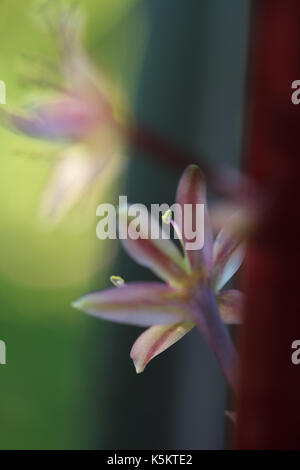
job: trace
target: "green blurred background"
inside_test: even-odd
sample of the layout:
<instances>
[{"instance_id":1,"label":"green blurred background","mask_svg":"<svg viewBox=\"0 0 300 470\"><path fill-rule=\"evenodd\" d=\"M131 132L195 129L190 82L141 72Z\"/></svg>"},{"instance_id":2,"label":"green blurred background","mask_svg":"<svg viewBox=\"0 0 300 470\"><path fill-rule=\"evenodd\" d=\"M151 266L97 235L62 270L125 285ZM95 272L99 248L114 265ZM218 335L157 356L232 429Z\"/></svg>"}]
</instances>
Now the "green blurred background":
<instances>
[{"instance_id":1,"label":"green blurred background","mask_svg":"<svg viewBox=\"0 0 300 470\"><path fill-rule=\"evenodd\" d=\"M86 399L90 374L88 367L89 343L89 320L69 306L71 301L94 286L101 287L109 275L108 263L116 249L98 241L95 235L95 208L100 201L95 194L84 208L77 207L57 226L51 229L39 223L37 212L41 194L51 170L56 147L0 129L0 216L1 220L0 241L0 298L1 304L0 337L7 344L7 365L0 368L0 445L1 449L20 448L72 448L88 446L88 436L84 423L88 406ZM19 109L32 96L36 96L40 91L21 79L26 65L26 73L32 66L34 76L35 69L57 59L57 45L40 23L39 9L42 2L10 0L0 0L0 79L5 81L7 90L6 105L10 109ZM133 87L139 58L145 35L142 10L135 7L133 0L87 0L82 7L86 22L84 39L87 49L95 61L106 66L130 94ZM103 197L106 202L114 202L112 187Z\"/></svg>"}]
</instances>

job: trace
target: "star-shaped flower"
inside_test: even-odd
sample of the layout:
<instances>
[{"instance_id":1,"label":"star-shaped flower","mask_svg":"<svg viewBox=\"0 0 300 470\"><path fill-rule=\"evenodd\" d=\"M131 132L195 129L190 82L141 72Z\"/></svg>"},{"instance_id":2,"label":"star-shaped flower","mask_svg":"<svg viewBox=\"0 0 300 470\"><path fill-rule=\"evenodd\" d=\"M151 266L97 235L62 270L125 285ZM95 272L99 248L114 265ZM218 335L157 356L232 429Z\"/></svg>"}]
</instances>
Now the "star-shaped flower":
<instances>
[{"instance_id":1,"label":"star-shaped flower","mask_svg":"<svg viewBox=\"0 0 300 470\"><path fill-rule=\"evenodd\" d=\"M60 70L62 77L62 84L47 98L38 100L35 104L22 113L2 111L1 115L5 124L17 131L30 137L55 142L61 145L57 151L58 157L55 162L53 171L41 201L40 214L53 222L59 220L86 191L90 189L97 179L101 176L101 182L98 186L103 190L104 186L118 176L124 165L124 159L120 155L125 140L122 134L124 104L119 91L100 71L95 69L84 50L81 44L78 25L71 14L57 27L57 34L60 53Z\"/></svg>"},{"instance_id":2,"label":"star-shaped flower","mask_svg":"<svg viewBox=\"0 0 300 470\"><path fill-rule=\"evenodd\" d=\"M242 262L243 252L242 242L235 234L230 220L217 236L214 244L206 203L206 188L204 176L198 166L192 164L184 172L178 185L176 201L181 206L183 213L187 205L192 205L195 214L196 204L205 204L204 228L204 247L200 250L184 250L184 255L172 240L164 239L152 239L144 235L137 239L122 239L121 241L128 254L138 263L148 268L165 282L136 282L127 284L120 280L113 279L116 286L105 290L88 294L73 303L74 307L100 318L117 322L150 327L138 337L132 348L130 355L135 365L137 374L142 372L149 361L179 340L197 324L212 347L229 382L234 386L234 369L235 353L228 333L224 323L240 323L242 314L242 293L236 290L220 291L237 270ZM123 223L129 225L130 219L126 210L121 209L120 214ZM188 242L183 233L181 241L184 248ZM169 214L165 214L166 223L170 219ZM153 224L160 223L152 220Z\"/></svg>"}]
</instances>

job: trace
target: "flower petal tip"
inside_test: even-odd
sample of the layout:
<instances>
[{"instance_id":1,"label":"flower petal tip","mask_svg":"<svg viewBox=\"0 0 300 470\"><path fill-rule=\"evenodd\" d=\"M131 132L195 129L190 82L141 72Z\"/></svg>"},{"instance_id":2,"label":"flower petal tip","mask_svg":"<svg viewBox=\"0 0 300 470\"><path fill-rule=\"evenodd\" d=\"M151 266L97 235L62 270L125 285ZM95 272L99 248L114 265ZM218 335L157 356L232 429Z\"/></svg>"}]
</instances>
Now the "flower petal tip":
<instances>
[{"instance_id":1,"label":"flower petal tip","mask_svg":"<svg viewBox=\"0 0 300 470\"><path fill-rule=\"evenodd\" d=\"M84 302L82 298L78 298L80 299L77 299L73 301L72 300L71 306L76 309L79 310L83 310Z\"/></svg>"},{"instance_id":2,"label":"flower petal tip","mask_svg":"<svg viewBox=\"0 0 300 470\"><path fill-rule=\"evenodd\" d=\"M136 373L136 374L140 374L144 372L145 369L141 367L135 367Z\"/></svg>"},{"instance_id":3,"label":"flower petal tip","mask_svg":"<svg viewBox=\"0 0 300 470\"><path fill-rule=\"evenodd\" d=\"M136 374L142 374L140 373L144 372L145 368L146 367L144 367L136 361L135 360L132 356L132 353L130 353L130 356L133 362L135 368Z\"/></svg>"},{"instance_id":4,"label":"flower petal tip","mask_svg":"<svg viewBox=\"0 0 300 470\"><path fill-rule=\"evenodd\" d=\"M196 175L200 178L204 180L205 180L205 176L203 172L200 167L196 164L191 164L185 169L184 174L191 176Z\"/></svg>"}]
</instances>

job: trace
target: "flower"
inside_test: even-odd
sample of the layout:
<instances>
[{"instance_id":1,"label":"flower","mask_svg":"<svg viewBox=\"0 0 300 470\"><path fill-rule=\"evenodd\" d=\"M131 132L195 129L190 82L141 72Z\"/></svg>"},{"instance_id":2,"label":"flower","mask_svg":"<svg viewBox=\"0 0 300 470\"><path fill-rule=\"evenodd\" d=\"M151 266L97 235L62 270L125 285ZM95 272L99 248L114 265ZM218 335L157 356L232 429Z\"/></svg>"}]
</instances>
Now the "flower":
<instances>
[{"instance_id":1,"label":"flower","mask_svg":"<svg viewBox=\"0 0 300 470\"><path fill-rule=\"evenodd\" d=\"M234 386L234 369L235 353L225 324L242 322L242 292L233 289L220 291L241 265L243 254L242 241L231 228L232 224L230 220L220 232L213 244L213 235L210 224L206 201L206 188L204 176L198 166L190 165L184 172L179 183L176 200L184 212L187 204L191 204L194 211L196 204L204 204L205 209L204 226L205 243L201 250L186 250L186 240L183 233L181 240L184 250L184 256L171 239L151 239L143 234L137 239L122 239L121 241L128 254L138 263L148 268L165 282L134 282L85 295L74 302L73 306L99 318L117 322L150 327L138 337L132 348L130 355L134 363L137 373L142 372L149 361L179 340L197 324L212 347L229 382ZM127 211L121 209L120 214L128 227L129 220ZM163 218L166 223L171 220L169 212ZM153 224L160 222L151 220Z\"/></svg>"},{"instance_id":2,"label":"flower","mask_svg":"<svg viewBox=\"0 0 300 470\"><path fill-rule=\"evenodd\" d=\"M105 185L118 175L124 164L124 158L120 155L123 144L123 120L122 115L124 107L121 103L119 90L98 71L96 71L83 49L79 39L77 23L71 13L67 18L63 17L57 31L61 56L61 72L64 84L46 99L38 102L23 113L1 112L5 123L14 129L30 137L42 139L61 144L63 148L58 151L59 157L54 165L53 172L41 202L40 214L53 221L59 220L96 180L100 174L102 183L97 186L103 189Z\"/></svg>"}]
</instances>

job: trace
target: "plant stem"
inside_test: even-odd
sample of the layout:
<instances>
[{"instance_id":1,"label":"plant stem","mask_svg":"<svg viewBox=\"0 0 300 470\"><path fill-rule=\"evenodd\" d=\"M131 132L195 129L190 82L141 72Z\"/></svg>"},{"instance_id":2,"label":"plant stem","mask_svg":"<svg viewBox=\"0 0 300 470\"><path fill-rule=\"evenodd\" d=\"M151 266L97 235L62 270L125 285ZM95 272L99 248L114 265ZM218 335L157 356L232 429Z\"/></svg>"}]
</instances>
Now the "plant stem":
<instances>
[{"instance_id":1,"label":"plant stem","mask_svg":"<svg viewBox=\"0 0 300 470\"><path fill-rule=\"evenodd\" d=\"M191 306L192 316L198 327L204 335L212 348L228 382L234 391L236 392L236 378L235 374L237 362L237 357L236 352L227 329L221 318L216 300L215 295L207 285L197 293Z\"/></svg>"},{"instance_id":2,"label":"plant stem","mask_svg":"<svg viewBox=\"0 0 300 470\"><path fill-rule=\"evenodd\" d=\"M134 147L144 152L152 158L154 158L168 167L182 171L190 164L199 164L206 177L208 184L213 188L224 196L246 207L257 208L260 204L264 202L265 195L261 187L255 184L242 173L228 165L222 164L211 158L184 148L156 133L139 122L135 122L131 127L119 127L122 133Z\"/></svg>"}]
</instances>

